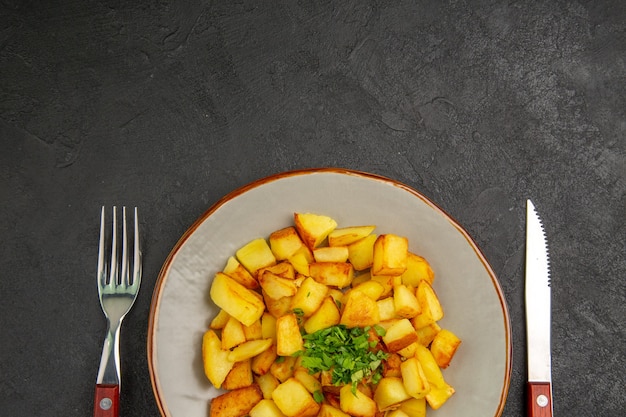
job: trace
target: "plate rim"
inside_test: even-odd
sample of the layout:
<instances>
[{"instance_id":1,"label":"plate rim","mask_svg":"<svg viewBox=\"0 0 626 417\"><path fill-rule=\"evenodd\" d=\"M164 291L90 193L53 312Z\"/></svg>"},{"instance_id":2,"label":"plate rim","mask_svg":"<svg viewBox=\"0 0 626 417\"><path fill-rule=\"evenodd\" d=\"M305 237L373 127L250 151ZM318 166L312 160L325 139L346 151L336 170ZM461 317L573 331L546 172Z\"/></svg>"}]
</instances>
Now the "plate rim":
<instances>
[{"instance_id":1,"label":"plate rim","mask_svg":"<svg viewBox=\"0 0 626 417\"><path fill-rule=\"evenodd\" d=\"M504 410L511 383L513 350L512 343L512 332L509 311L505 295L496 274L479 246L459 222L434 202L416 189L404 183L382 175L353 169L330 167L322 168L308 168L285 171L259 178L231 191L216 201L189 226L177 241L168 254L159 271L151 299L149 312L146 345L147 349L147 359L151 384L157 406L162 417L172 417L162 395L162 391L156 371L156 352L155 341L158 322L158 315L163 289L168 277L168 272L176 255L191 236L208 217L228 202L250 190L281 179L314 174L337 174L353 176L383 182L401 189L420 199L446 219L466 240L487 272L498 297L503 315L506 352L506 360L503 385L500 395L500 400L494 417L500 417Z\"/></svg>"}]
</instances>

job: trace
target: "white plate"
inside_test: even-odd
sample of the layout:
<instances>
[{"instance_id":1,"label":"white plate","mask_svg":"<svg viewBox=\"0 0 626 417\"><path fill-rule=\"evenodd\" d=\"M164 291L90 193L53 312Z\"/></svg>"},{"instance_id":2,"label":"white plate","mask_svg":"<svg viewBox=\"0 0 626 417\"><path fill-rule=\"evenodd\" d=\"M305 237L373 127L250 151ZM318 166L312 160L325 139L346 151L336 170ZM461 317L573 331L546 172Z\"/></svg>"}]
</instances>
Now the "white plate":
<instances>
[{"instance_id":1,"label":"white plate","mask_svg":"<svg viewBox=\"0 0 626 417\"><path fill-rule=\"evenodd\" d=\"M447 417L451 416L480 417L500 416L504 408L511 372L511 339L509 318L504 296L494 273L470 236L450 217L420 193L400 183L371 174L335 169L318 169L283 173L257 181L227 195L207 211L180 239L165 262L155 288L150 314L148 337L148 360L154 392L162 415L169 417L207 417L210 399L217 394L204 375L201 358L201 338L216 310L208 295L212 277L225 266L226 260L240 247L257 237L267 237L273 231L293 224L293 212L310 212L332 216L340 227L375 223L377 233L395 233L409 238L410 250L426 258L436 272L434 286L444 308L445 316L440 323L458 335L463 341L449 368L444 371L445 378L457 391L440 410L428 410L427 416Z\"/></svg>"}]
</instances>

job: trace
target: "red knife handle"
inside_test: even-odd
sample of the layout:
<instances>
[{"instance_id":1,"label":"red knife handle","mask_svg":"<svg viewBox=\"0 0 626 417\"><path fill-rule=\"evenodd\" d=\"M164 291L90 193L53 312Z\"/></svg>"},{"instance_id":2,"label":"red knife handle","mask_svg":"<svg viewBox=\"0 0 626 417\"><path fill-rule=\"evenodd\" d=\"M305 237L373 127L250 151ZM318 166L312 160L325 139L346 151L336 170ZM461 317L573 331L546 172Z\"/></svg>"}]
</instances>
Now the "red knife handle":
<instances>
[{"instance_id":1,"label":"red knife handle","mask_svg":"<svg viewBox=\"0 0 626 417\"><path fill-rule=\"evenodd\" d=\"M528 396L527 395L528 405L528 417L552 417L552 395L550 382L528 382L527 390Z\"/></svg>"},{"instance_id":2,"label":"red knife handle","mask_svg":"<svg viewBox=\"0 0 626 417\"><path fill-rule=\"evenodd\" d=\"M94 413L94 417L118 417L119 413L119 385L97 384L95 392Z\"/></svg>"}]
</instances>

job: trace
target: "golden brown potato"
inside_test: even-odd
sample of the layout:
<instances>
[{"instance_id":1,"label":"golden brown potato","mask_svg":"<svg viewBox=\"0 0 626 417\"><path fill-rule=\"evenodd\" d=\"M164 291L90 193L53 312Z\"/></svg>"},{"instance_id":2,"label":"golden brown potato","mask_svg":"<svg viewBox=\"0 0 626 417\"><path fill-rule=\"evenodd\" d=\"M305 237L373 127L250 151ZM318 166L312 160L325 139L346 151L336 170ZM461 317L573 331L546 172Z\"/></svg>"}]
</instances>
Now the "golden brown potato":
<instances>
[{"instance_id":1,"label":"golden brown potato","mask_svg":"<svg viewBox=\"0 0 626 417\"><path fill-rule=\"evenodd\" d=\"M344 385L340 390L340 409L344 412L355 417L372 417L376 414L377 408L377 404L374 400L358 390L353 394L351 385Z\"/></svg>"},{"instance_id":2,"label":"golden brown potato","mask_svg":"<svg viewBox=\"0 0 626 417\"><path fill-rule=\"evenodd\" d=\"M390 352L396 352L404 348L417 341L417 335L411 323L408 319L400 319L388 328L385 335L383 336L383 340Z\"/></svg>"},{"instance_id":3,"label":"golden brown potato","mask_svg":"<svg viewBox=\"0 0 626 417\"><path fill-rule=\"evenodd\" d=\"M214 330L209 330L204 333L202 341L202 355L205 374L211 383L217 388L221 388L223 382L235 363L236 362L231 360L228 358L230 351L222 350L221 345L221 341Z\"/></svg>"},{"instance_id":4,"label":"golden brown potato","mask_svg":"<svg viewBox=\"0 0 626 417\"><path fill-rule=\"evenodd\" d=\"M373 260L371 271L372 275L390 275L395 276L403 274L406 270L407 266L408 250L408 239L403 237L392 234L383 234L378 237L374 245Z\"/></svg>"},{"instance_id":5,"label":"golden brown potato","mask_svg":"<svg viewBox=\"0 0 626 417\"><path fill-rule=\"evenodd\" d=\"M294 213L294 220L295 226L303 242L307 245L309 249L313 249L319 246L337 226L337 224L335 220L327 216L308 213Z\"/></svg>"},{"instance_id":6,"label":"golden brown potato","mask_svg":"<svg viewBox=\"0 0 626 417\"><path fill-rule=\"evenodd\" d=\"M441 331L441 327L435 322L423 327L416 329L416 332L418 336L418 343L424 346L429 346L439 331Z\"/></svg>"},{"instance_id":7,"label":"golden brown potato","mask_svg":"<svg viewBox=\"0 0 626 417\"><path fill-rule=\"evenodd\" d=\"M280 383L280 382L273 374L269 373L265 373L265 374L253 377L256 383L262 391L264 399L271 399L271 395L273 391Z\"/></svg>"},{"instance_id":8,"label":"golden brown potato","mask_svg":"<svg viewBox=\"0 0 626 417\"><path fill-rule=\"evenodd\" d=\"M447 385L440 368L437 364L432 354L428 348L417 344L415 352L415 357L419 361L425 376L431 385L432 390L434 387L443 388Z\"/></svg>"},{"instance_id":9,"label":"golden brown potato","mask_svg":"<svg viewBox=\"0 0 626 417\"><path fill-rule=\"evenodd\" d=\"M269 241L270 247L277 260L284 260L289 258L295 254L304 244L293 225L276 231L269 235Z\"/></svg>"},{"instance_id":10,"label":"golden brown potato","mask_svg":"<svg viewBox=\"0 0 626 417\"><path fill-rule=\"evenodd\" d=\"M231 256L228 260L223 272L244 286L249 289L256 289L259 285L257 280L250 273L235 257Z\"/></svg>"},{"instance_id":11,"label":"golden brown potato","mask_svg":"<svg viewBox=\"0 0 626 417\"><path fill-rule=\"evenodd\" d=\"M406 392L402 379L397 377L384 377L379 381L374 395L374 399L380 411L386 411L397 407L404 401L412 397Z\"/></svg>"},{"instance_id":12,"label":"golden brown potato","mask_svg":"<svg viewBox=\"0 0 626 417\"><path fill-rule=\"evenodd\" d=\"M269 296L263 289L262 292L262 297L265 303L267 309L270 314L276 318L283 316L285 314L291 310L292 297L283 297L278 299L274 299Z\"/></svg>"},{"instance_id":13,"label":"golden brown potato","mask_svg":"<svg viewBox=\"0 0 626 417\"><path fill-rule=\"evenodd\" d=\"M275 300L285 297L290 297L296 294L297 288L293 279L285 278L279 276L268 270L264 270L259 276L259 282L265 294L269 297Z\"/></svg>"},{"instance_id":14,"label":"golden brown potato","mask_svg":"<svg viewBox=\"0 0 626 417\"><path fill-rule=\"evenodd\" d=\"M414 291L405 285L401 284L394 287L393 297L395 310L397 315L404 318L412 318L418 315L421 311L421 309Z\"/></svg>"},{"instance_id":15,"label":"golden brown potato","mask_svg":"<svg viewBox=\"0 0 626 417\"><path fill-rule=\"evenodd\" d=\"M422 280L417 288L416 295L422 312L413 318L413 324L416 329L424 327L438 321L443 318L444 314L441 304L434 290L428 282Z\"/></svg>"},{"instance_id":16,"label":"golden brown potato","mask_svg":"<svg viewBox=\"0 0 626 417\"><path fill-rule=\"evenodd\" d=\"M276 324L277 339L276 343L277 349L277 354L280 356L289 356L303 349L303 340L300 331L298 320L295 314L291 313L282 316L277 319Z\"/></svg>"},{"instance_id":17,"label":"golden brown potato","mask_svg":"<svg viewBox=\"0 0 626 417\"><path fill-rule=\"evenodd\" d=\"M261 390L257 385L254 384L247 387L241 388L231 391L225 393L212 399L210 409L210 417L245 417L255 405L263 398Z\"/></svg>"},{"instance_id":18,"label":"golden brown potato","mask_svg":"<svg viewBox=\"0 0 626 417\"><path fill-rule=\"evenodd\" d=\"M399 409L403 411L410 417L426 417L426 402L425 398L418 399L412 398L406 401L401 404Z\"/></svg>"},{"instance_id":19,"label":"golden brown potato","mask_svg":"<svg viewBox=\"0 0 626 417\"><path fill-rule=\"evenodd\" d=\"M372 224L367 226L356 226L340 228L337 228L331 232L328 236L328 245L332 247L335 246L346 246L354 243L366 237L372 233L375 228Z\"/></svg>"},{"instance_id":20,"label":"golden brown potato","mask_svg":"<svg viewBox=\"0 0 626 417\"><path fill-rule=\"evenodd\" d=\"M234 347L246 341L243 325L236 319L234 317L230 317L230 318L222 330L221 336L222 340L222 350L229 350Z\"/></svg>"},{"instance_id":21,"label":"golden brown potato","mask_svg":"<svg viewBox=\"0 0 626 417\"><path fill-rule=\"evenodd\" d=\"M370 279L355 286L353 281L353 287L369 296L372 300L377 301L381 297L385 290L385 289L381 283L372 280Z\"/></svg>"},{"instance_id":22,"label":"golden brown potato","mask_svg":"<svg viewBox=\"0 0 626 417\"><path fill-rule=\"evenodd\" d=\"M314 262L309 265L309 274L318 282L331 287L335 287L340 289L348 286L351 284L354 274L353 266L349 263L343 262Z\"/></svg>"},{"instance_id":23,"label":"golden brown potato","mask_svg":"<svg viewBox=\"0 0 626 417\"><path fill-rule=\"evenodd\" d=\"M249 413L250 417L285 417L285 416L276 405L273 400L264 398L251 409Z\"/></svg>"},{"instance_id":24,"label":"golden brown potato","mask_svg":"<svg viewBox=\"0 0 626 417\"><path fill-rule=\"evenodd\" d=\"M236 256L239 262L255 277L258 270L276 264L277 261L268 244L264 238L258 238L251 241L236 251Z\"/></svg>"},{"instance_id":25,"label":"golden brown potato","mask_svg":"<svg viewBox=\"0 0 626 417\"><path fill-rule=\"evenodd\" d=\"M217 315L211 321L209 326L210 328L216 330L222 330L230 318L231 316L222 309L220 309Z\"/></svg>"},{"instance_id":26,"label":"golden brown potato","mask_svg":"<svg viewBox=\"0 0 626 417\"><path fill-rule=\"evenodd\" d=\"M414 357L405 360L401 365L401 375L404 386L408 394L417 399L424 398L430 390L430 384L427 379L418 360Z\"/></svg>"},{"instance_id":27,"label":"golden brown potato","mask_svg":"<svg viewBox=\"0 0 626 417\"><path fill-rule=\"evenodd\" d=\"M395 353L389 353L387 360L383 362L383 377L402 377L401 368L402 360L399 354Z\"/></svg>"},{"instance_id":28,"label":"golden brown potato","mask_svg":"<svg viewBox=\"0 0 626 417\"><path fill-rule=\"evenodd\" d=\"M454 388L446 383L441 387L432 387L428 394L427 393L425 397L428 404L431 408L435 410L440 408L455 392Z\"/></svg>"},{"instance_id":29,"label":"golden brown potato","mask_svg":"<svg viewBox=\"0 0 626 417\"><path fill-rule=\"evenodd\" d=\"M432 285L434 278L434 273L429 263L422 257L408 251L407 262L407 268L402 275L402 280L403 284L415 287L419 286L419 281L425 280Z\"/></svg>"},{"instance_id":30,"label":"golden brown potato","mask_svg":"<svg viewBox=\"0 0 626 417\"><path fill-rule=\"evenodd\" d=\"M302 311L304 317L308 317L314 313L320 306L328 294L328 287L321 283L310 277L304 278L304 280L291 301L291 309L296 310L298 309Z\"/></svg>"},{"instance_id":31,"label":"golden brown potato","mask_svg":"<svg viewBox=\"0 0 626 417\"><path fill-rule=\"evenodd\" d=\"M272 398L282 413L289 417L312 417L318 414L320 406L314 399L312 395L307 390L296 378L290 378L279 385L272 393Z\"/></svg>"},{"instance_id":32,"label":"golden brown potato","mask_svg":"<svg viewBox=\"0 0 626 417\"><path fill-rule=\"evenodd\" d=\"M343 263L347 262L349 254L348 247L346 246L335 246L333 247L320 247L313 249L313 255L316 262L339 262Z\"/></svg>"},{"instance_id":33,"label":"golden brown potato","mask_svg":"<svg viewBox=\"0 0 626 417\"><path fill-rule=\"evenodd\" d=\"M231 370L228 374L221 387L226 390L234 390L240 388L246 387L252 385L253 381L253 376L251 368L251 362L250 358L239 362L236 362Z\"/></svg>"},{"instance_id":34,"label":"golden brown potato","mask_svg":"<svg viewBox=\"0 0 626 417\"><path fill-rule=\"evenodd\" d=\"M276 348L275 344L272 344L269 348L257 355L252 358L251 365L251 370L257 375L263 375L267 373L270 369L272 365L275 361L277 357Z\"/></svg>"},{"instance_id":35,"label":"golden brown potato","mask_svg":"<svg viewBox=\"0 0 626 417\"><path fill-rule=\"evenodd\" d=\"M251 358L260 354L271 347L273 343L273 339L262 339L256 340L247 341L239 345L229 352L228 357L229 360L235 362L246 360Z\"/></svg>"},{"instance_id":36,"label":"golden brown potato","mask_svg":"<svg viewBox=\"0 0 626 417\"><path fill-rule=\"evenodd\" d=\"M356 289L352 289L346 294L344 307L341 315L340 324L346 325L348 327L359 327L372 326L381 322L377 303L365 294Z\"/></svg>"},{"instance_id":37,"label":"golden brown potato","mask_svg":"<svg viewBox=\"0 0 626 417\"><path fill-rule=\"evenodd\" d=\"M451 361L461 342L461 340L453 333L447 329L443 329L435 336L430 347L431 352L435 360L440 368L447 368Z\"/></svg>"},{"instance_id":38,"label":"golden brown potato","mask_svg":"<svg viewBox=\"0 0 626 417\"><path fill-rule=\"evenodd\" d=\"M226 274L218 272L215 276L211 286L210 293L211 298L216 305L238 320L243 324L248 326L252 324L261 317L265 309L264 301L255 292L245 287L231 278Z\"/></svg>"},{"instance_id":39,"label":"golden brown potato","mask_svg":"<svg viewBox=\"0 0 626 417\"><path fill-rule=\"evenodd\" d=\"M371 267L373 262L373 250L375 242L377 239L377 235L371 234L360 240L348 245L349 255L349 261L357 271L362 271Z\"/></svg>"},{"instance_id":40,"label":"golden brown potato","mask_svg":"<svg viewBox=\"0 0 626 417\"><path fill-rule=\"evenodd\" d=\"M290 356L285 357L281 357L279 361L275 361L272 365L270 369L270 373L275 376L278 381L283 382L292 377L295 371L297 358Z\"/></svg>"},{"instance_id":41,"label":"golden brown potato","mask_svg":"<svg viewBox=\"0 0 626 417\"><path fill-rule=\"evenodd\" d=\"M295 275L295 270L292 264L286 261L282 261L274 265L262 268L257 271L257 276L259 276L266 271L269 271L275 275L283 278L294 279L296 274Z\"/></svg>"},{"instance_id":42,"label":"golden brown potato","mask_svg":"<svg viewBox=\"0 0 626 417\"><path fill-rule=\"evenodd\" d=\"M318 378L310 374L306 368L299 368L294 370L293 377L296 379L312 394L318 391L321 392L322 388L321 384Z\"/></svg>"},{"instance_id":43,"label":"golden brown potato","mask_svg":"<svg viewBox=\"0 0 626 417\"><path fill-rule=\"evenodd\" d=\"M331 296L326 296L318 310L316 311L305 321L304 326L305 331L309 334L313 333L319 330L327 328L340 323L340 312L335 301Z\"/></svg>"}]
</instances>

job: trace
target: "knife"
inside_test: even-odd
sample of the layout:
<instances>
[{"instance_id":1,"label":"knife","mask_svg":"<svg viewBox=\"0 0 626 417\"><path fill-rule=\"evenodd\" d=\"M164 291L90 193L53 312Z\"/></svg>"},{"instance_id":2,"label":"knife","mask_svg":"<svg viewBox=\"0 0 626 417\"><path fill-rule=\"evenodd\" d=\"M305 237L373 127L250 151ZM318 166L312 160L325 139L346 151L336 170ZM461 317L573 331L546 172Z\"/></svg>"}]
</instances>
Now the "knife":
<instances>
[{"instance_id":1,"label":"knife","mask_svg":"<svg viewBox=\"0 0 626 417\"><path fill-rule=\"evenodd\" d=\"M542 223L532 202L527 200L525 287L528 373L527 396L527 403L528 417L553 417L551 368L551 296L548 249L545 234Z\"/></svg>"}]
</instances>

